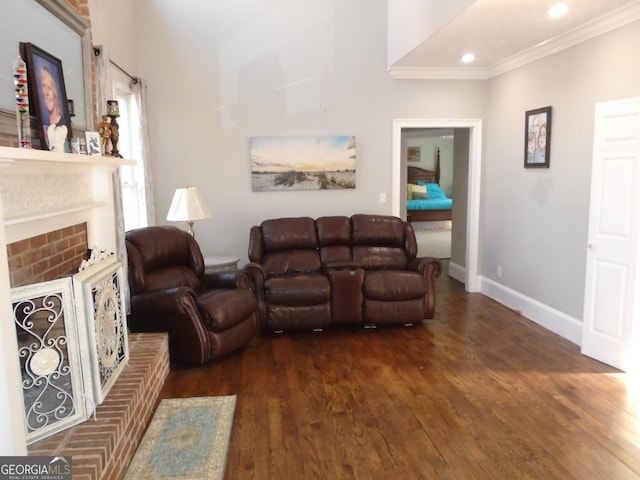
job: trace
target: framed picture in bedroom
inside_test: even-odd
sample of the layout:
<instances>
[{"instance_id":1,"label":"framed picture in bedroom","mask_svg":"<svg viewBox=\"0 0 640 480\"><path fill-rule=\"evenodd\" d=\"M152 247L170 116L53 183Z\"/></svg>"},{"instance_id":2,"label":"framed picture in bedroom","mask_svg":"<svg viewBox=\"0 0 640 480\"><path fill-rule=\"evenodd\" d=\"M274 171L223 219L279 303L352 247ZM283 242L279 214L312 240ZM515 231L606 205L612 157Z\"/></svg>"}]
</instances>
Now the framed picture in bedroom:
<instances>
[{"instance_id":1,"label":"framed picture in bedroom","mask_svg":"<svg viewBox=\"0 0 640 480\"><path fill-rule=\"evenodd\" d=\"M420 162L421 158L421 150L419 146L409 146L411 147L407 147L407 161L410 162Z\"/></svg>"},{"instance_id":2,"label":"framed picture in bedroom","mask_svg":"<svg viewBox=\"0 0 640 480\"><path fill-rule=\"evenodd\" d=\"M71 136L72 132L62 66L59 59L31 43L20 42L20 54L27 65L27 74L32 123L32 143L35 148L60 152L71 152Z\"/></svg>"},{"instance_id":3,"label":"framed picture in bedroom","mask_svg":"<svg viewBox=\"0 0 640 480\"><path fill-rule=\"evenodd\" d=\"M552 122L552 108L550 106L527 111L525 112L525 135L524 158L524 168L549 168L550 162L550 153Z\"/></svg>"}]
</instances>

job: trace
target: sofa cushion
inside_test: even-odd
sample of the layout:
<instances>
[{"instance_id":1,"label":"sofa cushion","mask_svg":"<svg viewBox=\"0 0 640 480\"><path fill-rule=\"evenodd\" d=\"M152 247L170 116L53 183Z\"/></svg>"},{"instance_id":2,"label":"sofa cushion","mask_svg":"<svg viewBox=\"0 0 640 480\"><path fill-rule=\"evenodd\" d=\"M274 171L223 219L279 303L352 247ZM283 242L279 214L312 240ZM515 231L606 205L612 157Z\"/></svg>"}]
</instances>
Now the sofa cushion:
<instances>
[{"instance_id":1,"label":"sofa cushion","mask_svg":"<svg viewBox=\"0 0 640 480\"><path fill-rule=\"evenodd\" d=\"M351 227L350 218L343 216L333 216L331 217L321 217L316 220L319 242L319 246L340 245L349 245L351 241Z\"/></svg>"},{"instance_id":2,"label":"sofa cushion","mask_svg":"<svg viewBox=\"0 0 640 480\"><path fill-rule=\"evenodd\" d=\"M145 286L147 291L185 286L198 290L200 286L200 282L193 270L183 265L175 265L170 267L163 267L150 271L146 272L146 282Z\"/></svg>"},{"instance_id":3,"label":"sofa cushion","mask_svg":"<svg viewBox=\"0 0 640 480\"><path fill-rule=\"evenodd\" d=\"M312 273L313 274L304 274L282 275L266 279L264 286L265 299L268 304L297 306L321 304L329 301L331 293L329 281L325 275Z\"/></svg>"},{"instance_id":4,"label":"sofa cushion","mask_svg":"<svg viewBox=\"0 0 640 480\"><path fill-rule=\"evenodd\" d=\"M353 259L367 270L388 269L402 269L406 268L407 262L407 256L404 250L399 248L359 246L354 246L352 250Z\"/></svg>"},{"instance_id":5,"label":"sofa cushion","mask_svg":"<svg viewBox=\"0 0 640 480\"><path fill-rule=\"evenodd\" d=\"M351 217L352 229L352 241L353 245L368 245L397 247L403 249L405 244L405 223L400 218L389 216L356 214Z\"/></svg>"},{"instance_id":6,"label":"sofa cushion","mask_svg":"<svg viewBox=\"0 0 640 480\"><path fill-rule=\"evenodd\" d=\"M320 256L318 250L318 241L314 219L307 217L285 218L267 220L261 223L262 243L262 263L267 276L297 273L302 272L319 272L321 268Z\"/></svg>"},{"instance_id":7,"label":"sofa cushion","mask_svg":"<svg viewBox=\"0 0 640 480\"><path fill-rule=\"evenodd\" d=\"M245 322L247 318L256 311L256 301L255 297L249 289L234 289L232 290L211 290L199 295L197 300L199 309L207 328L213 331L219 331L228 329L238 324Z\"/></svg>"},{"instance_id":8,"label":"sofa cushion","mask_svg":"<svg viewBox=\"0 0 640 480\"><path fill-rule=\"evenodd\" d=\"M277 331L282 330L298 330L320 328L327 326L331 323L331 310L329 302L324 304L302 306L272 305L268 305L268 316L267 325L272 329Z\"/></svg>"},{"instance_id":9,"label":"sofa cushion","mask_svg":"<svg viewBox=\"0 0 640 480\"><path fill-rule=\"evenodd\" d=\"M321 260L324 266L328 263L338 261L351 260L351 227L350 218L343 216L333 216L331 217L321 217L316 220Z\"/></svg>"},{"instance_id":10,"label":"sofa cushion","mask_svg":"<svg viewBox=\"0 0 640 480\"><path fill-rule=\"evenodd\" d=\"M392 302L376 300L365 300L363 310L363 322L382 325L418 323L424 320L425 316L424 308L424 298Z\"/></svg>"},{"instance_id":11,"label":"sofa cushion","mask_svg":"<svg viewBox=\"0 0 640 480\"><path fill-rule=\"evenodd\" d=\"M355 214L351 217L352 229L352 259L362 264L364 268L369 270L378 269L403 269L407 267L408 258L405 249L405 224L400 218L388 216Z\"/></svg>"},{"instance_id":12,"label":"sofa cushion","mask_svg":"<svg viewBox=\"0 0 640 480\"><path fill-rule=\"evenodd\" d=\"M267 220L261 223L261 228L263 237L264 253L267 254L271 252L306 249L316 249L318 246L318 241L314 219L307 217L299 217L297 218L284 218Z\"/></svg>"},{"instance_id":13,"label":"sofa cushion","mask_svg":"<svg viewBox=\"0 0 640 480\"><path fill-rule=\"evenodd\" d=\"M319 272L321 269L320 253L316 250L293 250L289 251L277 252L265 255L263 259L263 267L267 277L299 273L308 273Z\"/></svg>"},{"instance_id":14,"label":"sofa cushion","mask_svg":"<svg viewBox=\"0 0 640 480\"><path fill-rule=\"evenodd\" d=\"M426 290L424 278L420 273L408 271L374 270L365 273L364 288L364 292L365 298L386 301L395 301L417 299L424 297Z\"/></svg>"}]
</instances>

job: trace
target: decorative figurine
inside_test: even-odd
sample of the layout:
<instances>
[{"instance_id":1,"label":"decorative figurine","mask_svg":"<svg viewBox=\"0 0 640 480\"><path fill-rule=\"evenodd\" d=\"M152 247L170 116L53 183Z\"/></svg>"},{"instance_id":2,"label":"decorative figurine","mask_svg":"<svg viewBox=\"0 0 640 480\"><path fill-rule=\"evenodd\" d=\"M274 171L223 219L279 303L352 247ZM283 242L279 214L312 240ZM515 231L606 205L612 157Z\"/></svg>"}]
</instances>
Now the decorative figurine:
<instances>
[{"instance_id":1,"label":"decorative figurine","mask_svg":"<svg viewBox=\"0 0 640 480\"><path fill-rule=\"evenodd\" d=\"M102 140L102 147L103 155L109 156L109 144L111 137L111 126L107 115L102 115L102 121L99 125L99 133Z\"/></svg>"}]
</instances>

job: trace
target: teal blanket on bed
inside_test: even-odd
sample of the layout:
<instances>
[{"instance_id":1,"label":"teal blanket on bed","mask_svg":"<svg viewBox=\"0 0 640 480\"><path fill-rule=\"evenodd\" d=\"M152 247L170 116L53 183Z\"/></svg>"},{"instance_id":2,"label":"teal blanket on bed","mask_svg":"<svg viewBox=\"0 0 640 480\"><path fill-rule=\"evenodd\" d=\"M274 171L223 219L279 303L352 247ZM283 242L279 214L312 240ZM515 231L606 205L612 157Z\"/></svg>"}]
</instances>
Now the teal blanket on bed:
<instances>
[{"instance_id":1,"label":"teal blanket on bed","mask_svg":"<svg viewBox=\"0 0 640 480\"><path fill-rule=\"evenodd\" d=\"M437 198L433 199L419 199L407 200L406 210L416 210L439 209L452 209L452 199L448 198Z\"/></svg>"},{"instance_id":2,"label":"teal blanket on bed","mask_svg":"<svg viewBox=\"0 0 640 480\"><path fill-rule=\"evenodd\" d=\"M429 199L415 199L407 200L406 210L419 210L452 209L452 199L447 197L438 184L434 183L426 183L418 180L417 185L426 185Z\"/></svg>"}]
</instances>

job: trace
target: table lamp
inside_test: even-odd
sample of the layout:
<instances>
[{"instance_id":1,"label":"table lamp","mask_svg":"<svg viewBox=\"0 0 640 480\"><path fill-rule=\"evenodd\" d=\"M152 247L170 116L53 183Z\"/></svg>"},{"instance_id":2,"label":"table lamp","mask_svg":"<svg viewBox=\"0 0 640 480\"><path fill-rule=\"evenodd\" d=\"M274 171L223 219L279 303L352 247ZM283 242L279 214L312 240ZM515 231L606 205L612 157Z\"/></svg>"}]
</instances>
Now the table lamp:
<instances>
[{"instance_id":1,"label":"table lamp","mask_svg":"<svg viewBox=\"0 0 640 480\"><path fill-rule=\"evenodd\" d=\"M210 211L197 187L188 187L184 188L177 188L173 197L169 211L166 218L170 221L186 221L189 226L188 233L194 236L193 221L212 217Z\"/></svg>"}]
</instances>

